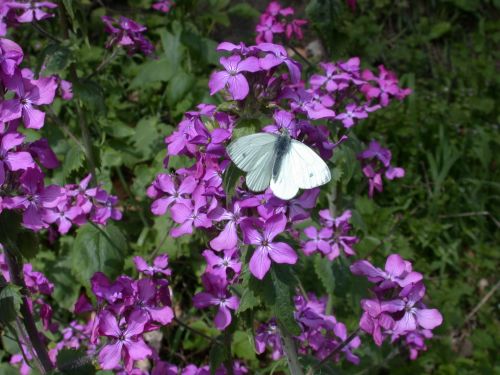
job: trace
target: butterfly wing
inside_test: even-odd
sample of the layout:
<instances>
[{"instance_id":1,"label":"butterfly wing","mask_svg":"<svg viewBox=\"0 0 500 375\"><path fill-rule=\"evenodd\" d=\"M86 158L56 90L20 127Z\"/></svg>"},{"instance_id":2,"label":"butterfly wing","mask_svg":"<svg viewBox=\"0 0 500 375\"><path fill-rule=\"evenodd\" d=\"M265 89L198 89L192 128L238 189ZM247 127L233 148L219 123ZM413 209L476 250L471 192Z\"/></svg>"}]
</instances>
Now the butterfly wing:
<instances>
[{"instance_id":1,"label":"butterfly wing","mask_svg":"<svg viewBox=\"0 0 500 375\"><path fill-rule=\"evenodd\" d=\"M237 167L248 173L246 177L246 184L251 191L258 192L263 191L269 186L272 175L272 170L274 163L275 154L274 149L275 143L278 137L275 134L261 133L254 134L242 137L233 142L228 146L227 151L231 159Z\"/></svg>"},{"instance_id":2,"label":"butterfly wing","mask_svg":"<svg viewBox=\"0 0 500 375\"><path fill-rule=\"evenodd\" d=\"M331 178L330 170L324 160L309 147L301 142L292 139L290 148L283 158L280 169L276 175L272 177L270 185L272 191L279 199L288 200L294 197L298 192L299 188L306 189L310 189L327 183Z\"/></svg>"},{"instance_id":3,"label":"butterfly wing","mask_svg":"<svg viewBox=\"0 0 500 375\"><path fill-rule=\"evenodd\" d=\"M273 148L278 136L273 134L265 133L257 133L238 138L238 139L230 143L227 148L227 151L231 159L236 165L237 167L246 172L249 172L255 168L257 163L263 156L262 152Z\"/></svg>"}]
</instances>

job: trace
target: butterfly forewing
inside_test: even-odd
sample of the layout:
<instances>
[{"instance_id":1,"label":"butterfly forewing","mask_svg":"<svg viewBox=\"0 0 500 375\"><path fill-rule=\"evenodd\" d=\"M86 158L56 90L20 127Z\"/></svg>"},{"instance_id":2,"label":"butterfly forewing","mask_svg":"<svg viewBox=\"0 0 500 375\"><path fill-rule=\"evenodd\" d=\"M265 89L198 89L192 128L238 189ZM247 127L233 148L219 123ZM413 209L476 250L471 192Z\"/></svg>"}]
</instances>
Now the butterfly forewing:
<instances>
[{"instance_id":1,"label":"butterfly forewing","mask_svg":"<svg viewBox=\"0 0 500 375\"><path fill-rule=\"evenodd\" d=\"M299 188L304 189L309 189L320 186L330 181L331 175L328 165L324 161L316 152L306 145L296 140L292 140L290 152L292 155L293 164L298 172L295 176Z\"/></svg>"},{"instance_id":2,"label":"butterfly forewing","mask_svg":"<svg viewBox=\"0 0 500 375\"><path fill-rule=\"evenodd\" d=\"M273 151L276 140L278 136L273 134L265 133L257 133L251 135L243 136L230 144L227 149L228 154L234 163L241 169L246 172L249 172L255 169L257 165L262 158L264 153L270 150Z\"/></svg>"}]
</instances>

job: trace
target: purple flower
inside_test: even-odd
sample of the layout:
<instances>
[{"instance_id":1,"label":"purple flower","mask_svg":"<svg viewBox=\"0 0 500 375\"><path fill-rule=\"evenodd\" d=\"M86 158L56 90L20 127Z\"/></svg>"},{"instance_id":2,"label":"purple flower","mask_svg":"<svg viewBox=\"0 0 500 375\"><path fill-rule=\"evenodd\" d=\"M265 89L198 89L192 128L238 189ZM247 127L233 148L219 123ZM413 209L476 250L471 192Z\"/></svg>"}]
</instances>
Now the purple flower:
<instances>
[{"instance_id":1,"label":"purple flower","mask_svg":"<svg viewBox=\"0 0 500 375\"><path fill-rule=\"evenodd\" d=\"M19 9L22 11L21 14L16 17L17 22L23 23L27 23L35 21L40 21L49 18L54 17L54 15L46 12L42 8L47 8L52 9L57 8L57 4L47 1L42 1L38 2L34 1L30 1L26 3L15 2L9 2L8 6L13 9Z\"/></svg>"},{"instance_id":2,"label":"purple flower","mask_svg":"<svg viewBox=\"0 0 500 375\"><path fill-rule=\"evenodd\" d=\"M134 311L143 311L147 313L152 321L157 322L163 325L169 324L173 320L174 316L172 308L169 306L162 306L157 303L157 288L155 283L150 278L144 278L137 281L134 285L137 291L136 292L134 300L136 308Z\"/></svg>"},{"instance_id":3,"label":"purple flower","mask_svg":"<svg viewBox=\"0 0 500 375\"><path fill-rule=\"evenodd\" d=\"M237 227L240 223L246 217L242 215L239 201L233 204L232 211L226 210L219 206L210 212L208 216L211 219L217 222L222 221L227 221L226 225L219 235L210 241L210 245L215 251L227 250L235 248L238 242Z\"/></svg>"},{"instance_id":4,"label":"purple flower","mask_svg":"<svg viewBox=\"0 0 500 375\"><path fill-rule=\"evenodd\" d=\"M209 80L210 95L212 95L226 87L234 100L242 100L249 94L249 87L248 82L242 72L255 72L260 70L259 60L255 57L250 57L242 61L240 56L234 55L236 56L225 57L221 57L220 62L226 70L213 73Z\"/></svg>"},{"instance_id":5,"label":"purple flower","mask_svg":"<svg viewBox=\"0 0 500 375\"><path fill-rule=\"evenodd\" d=\"M298 134L297 123L296 125L295 116L291 113L283 110L275 111L273 115L274 123L263 128L265 132L280 134L282 130L286 129L292 138L296 138Z\"/></svg>"},{"instance_id":6,"label":"purple flower","mask_svg":"<svg viewBox=\"0 0 500 375\"><path fill-rule=\"evenodd\" d=\"M382 65L379 66L379 76L375 76L371 71L367 70L363 71L362 78L367 81L374 81L377 86L373 86L369 83L362 86L361 90L369 100L379 98L381 105L385 107L389 104L391 97L397 97L398 99L402 99L411 93L411 89L400 89L398 85L398 80L396 76L393 72L389 71Z\"/></svg>"},{"instance_id":7,"label":"purple flower","mask_svg":"<svg viewBox=\"0 0 500 375\"><path fill-rule=\"evenodd\" d=\"M25 151L15 151L16 147L22 144L25 138L24 136L16 132L8 132L3 134L0 133L0 186L4 184L6 177L6 171L19 171L35 167L34 162L30 153Z\"/></svg>"},{"instance_id":8,"label":"purple flower","mask_svg":"<svg viewBox=\"0 0 500 375\"><path fill-rule=\"evenodd\" d=\"M57 88L57 84L54 78L42 78L34 80L23 78L20 73L16 73L9 77L5 77L4 81L7 88L13 91L17 96L13 99L5 100L2 104L0 121L11 121L22 117L26 128L40 129L44 126L45 113L37 109L36 106L52 103Z\"/></svg>"},{"instance_id":9,"label":"purple flower","mask_svg":"<svg viewBox=\"0 0 500 375\"><path fill-rule=\"evenodd\" d=\"M284 25L279 22L272 16L264 14L261 16L260 23L256 27L257 34L256 41L257 44L264 43L262 42L272 43L273 41L274 34L279 34L285 31Z\"/></svg>"},{"instance_id":10,"label":"purple flower","mask_svg":"<svg viewBox=\"0 0 500 375\"><path fill-rule=\"evenodd\" d=\"M38 162L44 167L48 169L52 169L56 168L60 166L60 164L54 152L51 148L49 144L47 139L43 138L29 144L28 150L34 158L38 159Z\"/></svg>"},{"instance_id":11,"label":"purple flower","mask_svg":"<svg viewBox=\"0 0 500 375\"><path fill-rule=\"evenodd\" d=\"M187 203L177 203L172 206L171 211L171 218L177 223L182 225L171 230L172 237L178 237L187 234L191 234L193 231L193 227L198 228L202 227L204 228L208 228L212 226L212 222L203 211L206 205L206 198L201 196L194 200L194 205L191 200Z\"/></svg>"},{"instance_id":12,"label":"purple flower","mask_svg":"<svg viewBox=\"0 0 500 375\"><path fill-rule=\"evenodd\" d=\"M317 74L312 75L309 81L312 88L318 88L323 86L328 92L334 92L341 89L346 88L351 77L349 74L342 72L338 73L336 64L331 63L320 63L320 65L325 72L325 75L321 75Z\"/></svg>"},{"instance_id":13,"label":"purple flower","mask_svg":"<svg viewBox=\"0 0 500 375\"><path fill-rule=\"evenodd\" d=\"M367 113L363 107L358 107L354 104L350 104L345 107L345 112L338 115L334 118L343 122L344 127L349 128L355 124L354 119L363 119L368 117Z\"/></svg>"},{"instance_id":14,"label":"purple flower","mask_svg":"<svg viewBox=\"0 0 500 375\"><path fill-rule=\"evenodd\" d=\"M230 269L234 272L235 276L239 274L242 266L239 260L238 251L235 247L232 249L224 250L221 257L212 251L207 249L202 254L205 259L207 263L207 272L214 273L221 272L222 276L227 278L227 270Z\"/></svg>"},{"instance_id":15,"label":"purple flower","mask_svg":"<svg viewBox=\"0 0 500 375\"><path fill-rule=\"evenodd\" d=\"M8 39L0 38L0 67L2 72L7 76L11 76L14 74L15 70L21 63L23 59L23 52L21 47L16 43Z\"/></svg>"},{"instance_id":16,"label":"purple flower","mask_svg":"<svg viewBox=\"0 0 500 375\"><path fill-rule=\"evenodd\" d=\"M314 252L319 250L321 252L326 255L331 252L331 247L330 240L332 236L333 232L330 228L322 228L319 232L313 225L304 229L304 234L310 239L305 242L303 249L305 254L310 255Z\"/></svg>"},{"instance_id":17,"label":"purple flower","mask_svg":"<svg viewBox=\"0 0 500 375\"><path fill-rule=\"evenodd\" d=\"M139 256L134 256L133 261L138 272L139 272L152 277L158 274L161 274L165 276L171 276L171 271L168 267L168 254L162 254L158 256L153 260L153 265L149 266L143 258Z\"/></svg>"},{"instance_id":18,"label":"purple flower","mask_svg":"<svg viewBox=\"0 0 500 375\"><path fill-rule=\"evenodd\" d=\"M247 219L241 223L241 227L244 237L244 243L256 246L253 254L250 260L249 268L251 273L258 279L263 279L271 265L271 259L277 263L295 264L298 258L296 253L287 243L281 242L273 242L274 238L285 230L287 220L283 214L278 214L271 217L264 222L257 220Z\"/></svg>"},{"instance_id":19,"label":"purple flower","mask_svg":"<svg viewBox=\"0 0 500 375\"><path fill-rule=\"evenodd\" d=\"M21 185L20 189L23 195L5 198L4 203L7 208L14 209L23 209L23 226L30 229L37 231L47 226L47 225L42 219L46 210L53 209L65 198L64 189L54 184L44 188L43 175L38 169L31 168L26 170L20 178Z\"/></svg>"},{"instance_id":20,"label":"purple flower","mask_svg":"<svg viewBox=\"0 0 500 375\"><path fill-rule=\"evenodd\" d=\"M258 355L264 353L267 345L272 349L271 357L275 362L283 356L283 350L280 336L279 335L276 322L273 319L266 324L262 324L257 328L255 336L255 350Z\"/></svg>"},{"instance_id":21,"label":"purple flower","mask_svg":"<svg viewBox=\"0 0 500 375\"><path fill-rule=\"evenodd\" d=\"M239 299L235 296L231 296L227 290L227 281L218 275L210 273L205 273L202 277L202 281L205 288L206 292L200 292L193 297L193 303L196 308L205 308L211 306L218 306L219 309L214 321L215 325L218 329L223 330L230 325L232 318L229 310L237 310L239 303Z\"/></svg>"},{"instance_id":22,"label":"purple flower","mask_svg":"<svg viewBox=\"0 0 500 375\"><path fill-rule=\"evenodd\" d=\"M399 167L395 167L390 164L392 157L391 151L388 149L382 148L378 142L372 139L367 149L358 154L358 159L360 159L363 167L362 170L363 174L368 178L369 186L369 197L373 197L374 190L376 190L382 193L383 189L382 174L388 179L391 180L404 177L405 173L404 169Z\"/></svg>"},{"instance_id":23,"label":"purple flower","mask_svg":"<svg viewBox=\"0 0 500 375\"><path fill-rule=\"evenodd\" d=\"M67 234L69 230L70 230L74 220L82 214L81 208L77 206L71 206L66 202L62 200L55 208L51 210L45 210L42 214L43 221L49 224L57 223L59 234Z\"/></svg>"},{"instance_id":24,"label":"purple flower","mask_svg":"<svg viewBox=\"0 0 500 375\"><path fill-rule=\"evenodd\" d=\"M443 319L441 313L436 309L427 309L420 301L425 293L425 286L420 282L403 289L400 294L400 298L382 302L381 305L382 311L393 312L404 312L404 315L400 319L396 321L392 331L398 334L416 330L419 327L426 329L432 329L442 324Z\"/></svg>"},{"instance_id":25,"label":"purple flower","mask_svg":"<svg viewBox=\"0 0 500 375\"><path fill-rule=\"evenodd\" d=\"M412 283L416 283L422 280L423 276L420 273L412 271L412 267L410 262L406 261L398 254L391 254L387 259L385 265L385 271L373 266L372 264L365 260L357 261L349 267L353 274L362 276L366 276L369 281L378 284L378 288L382 290L393 288L396 284L402 287L404 287Z\"/></svg>"},{"instance_id":26,"label":"purple flower","mask_svg":"<svg viewBox=\"0 0 500 375\"><path fill-rule=\"evenodd\" d=\"M368 148L360 153L358 156L361 159L372 159L374 158L380 161L385 167L389 167L391 161L392 155L390 149L382 148L380 144L376 141L372 139L369 144Z\"/></svg>"},{"instance_id":27,"label":"purple flower","mask_svg":"<svg viewBox=\"0 0 500 375\"><path fill-rule=\"evenodd\" d=\"M144 327L148 320L147 314L140 312L135 312L131 314L129 318L119 325L114 315L108 311L105 311L100 314L99 321L99 331L110 340L101 350L98 357L102 369L107 370L116 369L119 365L122 358L124 360L126 368L131 369L134 361L144 359L152 354L151 349L146 345L141 336L144 331Z\"/></svg>"},{"instance_id":28,"label":"purple flower","mask_svg":"<svg viewBox=\"0 0 500 375\"><path fill-rule=\"evenodd\" d=\"M119 17L118 20L108 16L102 16L101 18L105 25L105 31L112 35L106 44L107 48L117 45L125 47L130 55L131 55L137 51L141 51L146 55L150 54L154 51L154 47L149 40L144 37L142 33L146 31L146 27L132 20L122 16Z\"/></svg>"},{"instance_id":29,"label":"purple flower","mask_svg":"<svg viewBox=\"0 0 500 375\"><path fill-rule=\"evenodd\" d=\"M257 47L261 52L266 52L265 56L259 59L260 66L265 70L269 70L283 63L287 66L289 70L292 83L297 83L300 81L301 73L301 67L299 63L294 60L289 58L286 50L283 46L275 44L269 43L260 43Z\"/></svg>"},{"instance_id":30,"label":"purple flower","mask_svg":"<svg viewBox=\"0 0 500 375\"><path fill-rule=\"evenodd\" d=\"M152 8L156 10L164 13L168 13L174 4L171 0L159 0L161 1L156 1L156 2L152 4Z\"/></svg>"},{"instance_id":31,"label":"purple flower","mask_svg":"<svg viewBox=\"0 0 500 375\"><path fill-rule=\"evenodd\" d=\"M152 185L148 190L148 196L156 199L151 206L151 211L156 215L164 215L171 205L177 203L190 204L190 198L185 197L193 192L197 185L196 178L189 176L181 180L180 184L177 188L173 176L168 174L159 174L155 179Z\"/></svg>"}]
</instances>

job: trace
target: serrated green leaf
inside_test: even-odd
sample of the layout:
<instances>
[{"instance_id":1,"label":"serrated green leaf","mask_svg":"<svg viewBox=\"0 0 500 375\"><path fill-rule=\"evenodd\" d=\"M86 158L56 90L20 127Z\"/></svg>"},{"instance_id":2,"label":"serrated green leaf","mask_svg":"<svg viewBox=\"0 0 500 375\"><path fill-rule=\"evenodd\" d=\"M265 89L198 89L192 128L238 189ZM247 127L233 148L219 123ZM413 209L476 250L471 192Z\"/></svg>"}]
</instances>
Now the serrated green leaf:
<instances>
[{"instance_id":1,"label":"serrated green leaf","mask_svg":"<svg viewBox=\"0 0 500 375\"><path fill-rule=\"evenodd\" d=\"M85 350L81 349L67 349L65 348L60 351L57 356L57 368L62 374L67 375L94 375L96 372L94 367L92 364L92 358L86 354Z\"/></svg>"},{"instance_id":2,"label":"serrated green leaf","mask_svg":"<svg viewBox=\"0 0 500 375\"><path fill-rule=\"evenodd\" d=\"M270 275L275 295L275 299L272 305L272 309L278 321L287 334L294 335L299 335L301 331L294 317L293 312L295 308L293 302L293 296L295 292L296 279L293 276L289 267L281 265L273 264L270 271Z\"/></svg>"},{"instance_id":3,"label":"serrated green leaf","mask_svg":"<svg viewBox=\"0 0 500 375\"><path fill-rule=\"evenodd\" d=\"M66 178L74 171L80 168L83 164L85 156L80 147L76 145L72 145L68 150L65 155L63 166L63 173Z\"/></svg>"},{"instance_id":4,"label":"serrated green leaf","mask_svg":"<svg viewBox=\"0 0 500 375\"><path fill-rule=\"evenodd\" d=\"M239 307L237 313L238 314L240 314L250 309L257 307L261 304L261 302L260 298L256 296L252 290L248 288L245 288L241 297Z\"/></svg>"},{"instance_id":5,"label":"serrated green leaf","mask_svg":"<svg viewBox=\"0 0 500 375\"><path fill-rule=\"evenodd\" d=\"M143 118L139 121L135 129L135 134L132 140L133 142L135 151L139 152L143 159L148 159L157 153L158 148L153 146L156 144L161 145L162 138L159 131L159 121L157 117L152 116Z\"/></svg>"},{"instance_id":6,"label":"serrated green leaf","mask_svg":"<svg viewBox=\"0 0 500 375\"><path fill-rule=\"evenodd\" d=\"M105 112L105 102L103 93L102 89L98 84L93 81L87 80L80 80L73 83L73 89L74 97L80 100L85 106L94 111L99 112Z\"/></svg>"},{"instance_id":7,"label":"serrated green leaf","mask_svg":"<svg viewBox=\"0 0 500 375\"><path fill-rule=\"evenodd\" d=\"M124 259L127 247L126 239L117 227L111 223L101 230L98 229L89 224L79 228L70 254L73 273L80 283L88 287L91 279L95 272L102 272L110 278L114 278L120 274L123 269Z\"/></svg>"},{"instance_id":8,"label":"serrated green leaf","mask_svg":"<svg viewBox=\"0 0 500 375\"><path fill-rule=\"evenodd\" d=\"M254 344L252 338L252 333L250 332L237 331L233 334L232 345L232 351L235 357L243 359L249 361L254 361L257 359L256 356Z\"/></svg>"},{"instance_id":9,"label":"serrated green leaf","mask_svg":"<svg viewBox=\"0 0 500 375\"><path fill-rule=\"evenodd\" d=\"M319 256L315 256L314 263L314 268L316 273L318 277L321 281L325 289L329 294L333 294L335 286L335 280L332 267L332 263L326 259L318 255Z\"/></svg>"}]
</instances>

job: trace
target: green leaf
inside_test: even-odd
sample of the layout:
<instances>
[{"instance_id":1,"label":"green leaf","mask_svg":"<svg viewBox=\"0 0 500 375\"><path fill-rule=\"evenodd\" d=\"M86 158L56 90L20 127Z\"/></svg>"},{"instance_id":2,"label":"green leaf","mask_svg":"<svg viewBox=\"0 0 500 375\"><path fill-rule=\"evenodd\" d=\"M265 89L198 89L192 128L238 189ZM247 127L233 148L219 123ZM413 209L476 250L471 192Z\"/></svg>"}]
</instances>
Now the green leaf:
<instances>
[{"instance_id":1,"label":"green leaf","mask_svg":"<svg viewBox=\"0 0 500 375\"><path fill-rule=\"evenodd\" d=\"M329 294L333 294L335 285L335 280L332 267L332 263L326 259L320 256L315 256L314 263L314 268L316 273L318 277L321 281L325 289Z\"/></svg>"},{"instance_id":2,"label":"green leaf","mask_svg":"<svg viewBox=\"0 0 500 375\"><path fill-rule=\"evenodd\" d=\"M51 44L43 51L44 57L44 67L45 65L44 75L48 75L57 73L61 73L61 71L68 67L71 62L71 52L69 48L62 46L58 44Z\"/></svg>"},{"instance_id":3,"label":"green leaf","mask_svg":"<svg viewBox=\"0 0 500 375\"><path fill-rule=\"evenodd\" d=\"M0 291L0 321L4 324L14 321L19 314L20 307L22 302L21 287L10 284L6 284Z\"/></svg>"},{"instance_id":4,"label":"green leaf","mask_svg":"<svg viewBox=\"0 0 500 375\"><path fill-rule=\"evenodd\" d=\"M63 167L63 176L67 177L74 171L80 168L83 164L85 157L84 153L80 147L76 145L72 145L68 150L64 158Z\"/></svg>"},{"instance_id":5,"label":"green leaf","mask_svg":"<svg viewBox=\"0 0 500 375\"><path fill-rule=\"evenodd\" d=\"M102 272L110 278L114 278L120 274L123 269L124 262L127 246L126 239L120 231L114 224L110 223L104 228L100 230L88 224L80 228L77 233L71 252L72 269L73 273L80 283L88 287L91 279L95 272Z\"/></svg>"},{"instance_id":6,"label":"green leaf","mask_svg":"<svg viewBox=\"0 0 500 375\"><path fill-rule=\"evenodd\" d=\"M253 308L258 307L261 303L260 299L255 295L253 291L249 289L245 289L243 292L238 310L238 314Z\"/></svg>"},{"instance_id":7,"label":"green leaf","mask_svg":"<svg viewBox=\"0 0 500 375\"><path fill-rule=\"evenodd\" d=\"M216 343L215 342L212 346L209 354L210 372L211 375L215 374L216 371L224 361L226 358L226 351L223 345Z\"/></svg>"},{"instance_id":8,"label":"green leaf","mask_svg":"<svg viewBox=\"0 0 500 375\"><path fill-rule=\"evenodd\" d=\"M157 147L152 147L157 143L161 145L162 138L158 129L159 121L157 117L152 116L143 118L139 121L135 129L135 134L133 138L134 148L137 151L142 155L143 159L149 159L159 151Z\"/></svg>"},{"instance_id":9,"label":"green leaf","mask_svg":"<svg viewBox=\"0 0 500 375\"><path fill-rule=\"evenodd\" d=\"M173 106L181 100L185 96L195 83L195 78L192 76L181 70L180 69L170 81L167 88L166 95L169 106Z\"/></svg>"},{"instance_id":10,"label":"green leaf","mask_svg":"<svg viewBox=\"0 0 500 375\"><path fill-rule=\"evenodd\" d=\"M80 80L73 83L73 91L75 98L80 100L90 109L97 112L105 112L105 102L103 93L101 87L96 83L92 81L88 80Z\"/></svg>"},{"instance_id":11,"label":"green leaf","mask_svg":"<svg viewBox=\"0 0 500 375\"><path fill-rule=\"evenodd\" d=\"M157 82L168 82L173 76L177 67L174 67L171 61L166 58L162 58L157 60L150 60L140 66L137 74L130 84L130 88L133 89L141 87L146 84Z\"/></svg>"},{"instance_id":12,"label":"green leaf","mask_svg":"<svg viewBox=\"0 0 500 375\"><path fill-rule=\"evenodd\" d=\"M25 259L31 259L35 257L38 253L40 249L38 234L28 230L23 230L17 239L17 244L19 251Z\"/></svg>"},{"instance_id":13,"label":"green leaf","mask_svg":"<svg viewBox=\"0 0 500 375\"><path fill-rule=\"evenodd\" d=\"M235 357L241 358L248 361L254 361L257 359L256 356L254 344L252 338L252 332L236 331L233 336L232 345L232 351Z\"/></svg>"},{"instance_id":14,"label":"green leaf","mask_svg":"<svg viewBox=\"0 0 500 375\"><path fill-rule=\"evenodd\" d=\"M236 191L236 189L240 181L240 179L245 173L237 167L234 163L230 163L225 172L223 178L223 187L226 194L226 203L229 204Z\"/></svg>"},{"instance_id":15,"label":"green leaf","mask_svg":"<svg viewBox=\"0 0 500 375\"><path fill-rule=\"evenodd\" d=\"M228 9L229 14L233 16L245 18L257 19L261 13L249 4L247 3L240 3L235 5Z\"/></svg>"},{"instance_id":16,"label":"green leaf","mask_svg":"<svg viewBox=\"0 0 500 375\"><path fill-rule=\"evenodd\" d=\"M0 215L0 243L6 244L10 242L15 243L19 232L21 228L21 216L19 213L12 211L4 210Z\"/></svg>"},{"instance_id":17,"label":"green leaf","mask_svg":"<svg viewBox=\"0 0 500 375\"><path fill-rule=\"evenodd\" d=\"M59 371L63 374L68 375L92 375L96 373L94 366L92 364L92 359L86 354L85 350L81 349L77 350L73 349L63 349L58 353L57 360L57 367Z\"/></svg>"},{"instance_id":18,"label":"green leaf","mask_svg":"<svg viewBox=\"0 0 500 375\"><path fill-rule=\"evenodd\" d=\"M272 309L278 321L287 334L295 335L299 335L301 331L294 317L293 313L295 308L293 302L293 296L295 292L294 288L296 284L296 280L293 275L290 269L290 266L273 264L270 274L275 295L275 299L272 304Z\"/></svg>"},{"instance_id":19,"label":"green leaf","mask_svg":"<svg viewBox=\"0 0 500 375\"><path fill-rule=\"evenodd\" d=\"M5 375L19 375L19 369L16 367L7 363L0 363L0 374Z\"/></svg>"},{"instance_id":20,"label":"green leaf","mask_svg":"<svg viewBox=\"0 0 500 375\"><path fill-rule=\"evenodd\" d=\"M451 30L451 23L447 22L448 21L444 21L438 23L433 26L428 36L428 40L433 40L439 38Z\"/></svg>"}]
</instances>

